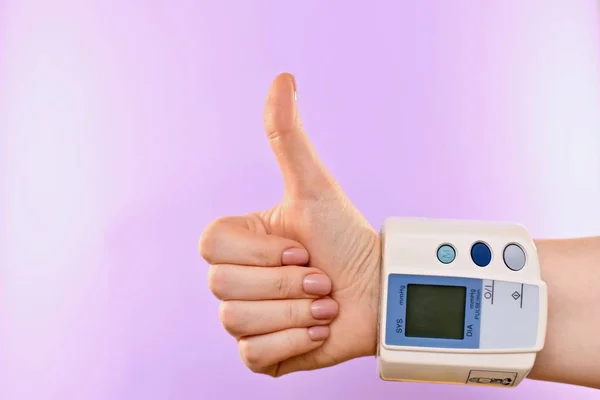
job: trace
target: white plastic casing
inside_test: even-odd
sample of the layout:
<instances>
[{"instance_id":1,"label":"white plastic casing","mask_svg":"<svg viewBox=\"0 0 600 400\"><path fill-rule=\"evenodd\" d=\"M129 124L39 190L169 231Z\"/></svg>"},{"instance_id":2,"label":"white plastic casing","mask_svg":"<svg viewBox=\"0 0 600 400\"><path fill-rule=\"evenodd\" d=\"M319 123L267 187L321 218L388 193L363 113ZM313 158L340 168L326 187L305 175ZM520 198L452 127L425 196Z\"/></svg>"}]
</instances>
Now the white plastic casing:
<instances>
[{"instance_id":1,"label":"white plastic casing","mask_svg":"<svg viewBox=\"0 0 600 400\"><path fill-rule=\"evenodd\" d=\"M386 220L382 228L382 273L378 341L379 373L382 380L459 384L486 385L498 387L515 387L527 376L534 364L537 352L543 348L546 334L547 312L547 286L541 279L539 262L535 244L525 228L519 224L496 222L393 217ZM390 275L401 274L409 280L415 275L425 279L432 277L476 278L481 280L486 289L470 295L471 308L478 307L482 320L479 335L480 344L465 348L402 345L386 343L386 335L395 335L392 331L398 311L387 309L398 302L397 294L389 292ZM517 244L525 253L525 265L518 271L508 268L503 255L508 244ZM471 255L472 246L479 241L485 243L491 251L491 260L487 266L482 267L475 264ZM455 259L446 265L438 259L437 250L446 243L455 248Z\"/></svg>"}]
</instances>

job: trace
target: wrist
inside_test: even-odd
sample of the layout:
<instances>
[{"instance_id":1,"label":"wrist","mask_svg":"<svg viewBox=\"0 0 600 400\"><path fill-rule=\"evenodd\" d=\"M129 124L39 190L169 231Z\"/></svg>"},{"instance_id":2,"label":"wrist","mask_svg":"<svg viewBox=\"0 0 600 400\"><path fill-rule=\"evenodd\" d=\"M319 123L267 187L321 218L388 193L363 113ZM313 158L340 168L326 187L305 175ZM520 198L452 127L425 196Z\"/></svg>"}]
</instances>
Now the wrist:
<instances>
[{"instance_id":1,"label":"wrist","mask_svg":"<svg viewBox=\"0 0 600 400\"><path fill-rule=\"evenodd\" d=\"M367 328L367 337L359 353L358 357L373 356L377 355L379 317L381 274L381 240L379 232L372 230L369 234L369 251L365 258L363 265L365 273L364 286L361 290L364 294L365 310L364 321L360 322L365 324Z\"/></svg>"},{"instance_id":2,"label":"wrist","mask_svg":"<svg viewBox=\"0 0 600 400\"><path fill-rule=\"evenodd\" d=\"M377 356L377 349L379 342L379 319L381 295L381 241L378 233L376 251L373 252L373 259L371 260L372 266L372 274L369 280L371 282L370 299L372 318L374 325L373 336L367 351L367 356Z\"/></svg>"},{"instance_id":3,"label":"wrist","mask_svg":"<svg viewBox=\"0 0 600 400\"><path fill-rule=\"evenodd\" d=\"M600 313L596 312L600 295L596 285L600 280L600 269L597 261L600 257L600 238L588 238L586 239L551 240L536 240L542 275L542 279L548 284L548 321L546 339L544 349L539 352L534 366L529 376L531 379L594 387L600 387L600 366L597 362L597 355L600 351L600 340L596 332L600 327Z\"/></svg>"}]
</instances>

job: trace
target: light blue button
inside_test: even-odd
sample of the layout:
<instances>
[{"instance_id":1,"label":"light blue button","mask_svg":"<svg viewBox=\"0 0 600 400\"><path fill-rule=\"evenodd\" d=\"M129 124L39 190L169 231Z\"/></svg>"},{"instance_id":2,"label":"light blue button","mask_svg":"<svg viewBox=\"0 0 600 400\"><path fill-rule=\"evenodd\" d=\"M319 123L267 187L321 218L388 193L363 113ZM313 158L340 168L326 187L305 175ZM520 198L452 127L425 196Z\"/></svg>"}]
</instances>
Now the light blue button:
<instances>
[{"instance_id":1,"label":"light blue button","mask_svg":"<svg viewBox=\"0 0 600 400\"><path fill-rule=\"evenodd\" d=\"M439 261L445 264L448 264L455 260L456 254L455 249L450 245L445 244L439 247L437 253L437 257Z\"/></svg>"}]
</instances>

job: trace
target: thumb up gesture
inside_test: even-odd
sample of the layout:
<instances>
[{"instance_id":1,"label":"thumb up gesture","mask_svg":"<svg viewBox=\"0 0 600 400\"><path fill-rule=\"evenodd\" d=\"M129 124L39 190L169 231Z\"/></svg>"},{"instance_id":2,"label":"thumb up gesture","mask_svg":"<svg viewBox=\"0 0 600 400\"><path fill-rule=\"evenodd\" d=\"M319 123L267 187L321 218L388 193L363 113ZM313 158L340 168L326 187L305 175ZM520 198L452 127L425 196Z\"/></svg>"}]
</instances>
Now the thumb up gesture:
<instances>
[{"instance_id":1,"label":"thumb up gesture","mask_svg":"<svg viewBox=\"0 0 600 400\"><path fill-rule=\"evenodd\" d=\"M250 370L277 377L293 372L329 367L357 357L375 355L380 275L380 251L379 234L352 204L318 156L303 128L296 100L296 82L290 74L281 74L275 78L269 91L264 113L266 137L281 170L285 188L281 202L266 210L245 215L219 218L205 229L200 239L200 254L210 264L209 285L215 296L222 301L219 314L223 326L237 341L242 359Z\"/></svg>"}]
</instances>

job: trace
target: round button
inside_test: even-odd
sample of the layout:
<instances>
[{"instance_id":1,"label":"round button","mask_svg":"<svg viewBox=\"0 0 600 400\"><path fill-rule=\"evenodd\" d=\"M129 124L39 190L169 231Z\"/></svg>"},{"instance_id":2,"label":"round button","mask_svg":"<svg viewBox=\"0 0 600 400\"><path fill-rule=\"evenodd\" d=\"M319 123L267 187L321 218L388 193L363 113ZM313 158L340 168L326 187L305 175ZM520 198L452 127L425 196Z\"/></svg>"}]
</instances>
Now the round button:
<instances>
[{"instance_id":1,"label":"round button","mask_svg":"<svg viewBox=\"0 0 600 400\"><path fill-rule=\"evenodd\" d=\"M455 249L450 245L446 244L439 247L437 253L437 257L440 262L444 264L448 264L455 260L456 254Z\"/></svg>"},{"instance_id":2,"label":"round button","mask_svg":"<svg viewBox=\"0 0 600 400\"><path fill-rule=\"evenodd\" d=\"M490 248L486 244L482 242L476 242L472 247L471 252L471 256L474 263L480 267L484 267L488 265L491 261L492 256Z\"/></svg>"},{"instance_id":3,"label":"round button","mask_svg":"<svg viewBox=\"0 0 600 400\"><path fill-rule=\"evenodd\" d=\"M519 271L525 266L526 258L524 250L520 246L516 244L510 244L504 249L503 258L505 263L508 268L514 271Z\"/></svg>"}]
</instances>

